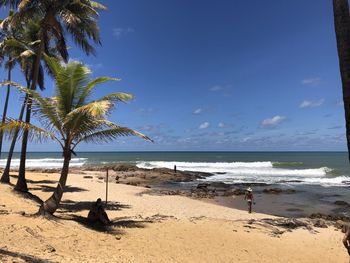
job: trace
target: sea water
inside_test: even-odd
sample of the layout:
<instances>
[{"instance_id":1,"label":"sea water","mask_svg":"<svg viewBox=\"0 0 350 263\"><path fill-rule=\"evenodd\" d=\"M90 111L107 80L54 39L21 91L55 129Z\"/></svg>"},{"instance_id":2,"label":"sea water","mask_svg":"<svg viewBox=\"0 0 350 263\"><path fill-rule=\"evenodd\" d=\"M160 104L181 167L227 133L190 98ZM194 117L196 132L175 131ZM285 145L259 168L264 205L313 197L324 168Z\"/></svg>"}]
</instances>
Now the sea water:
<instances>
[{"instance_id":1,"label":"sea water","mask_svg":"<svg viewBox=\"0 0 350 263\"><path fill-rule=\"evenodd\" d=\"M198 171L212 174L196 182L178 183L170 187L190 188L201 182L215 182L224 183L233 188L238 187L243 183L262 183L262 186L253 186L254 194L257 204L254 208L256 212L295 217L308 215L319 212L327 214L332 214L350 216L348 207L334 205L336 201L340 200L350 203L350 167L347 152L79 152L71 161L71 167L76 167L125 163L135 164L139 167L148 169L164 167L171 169L176 165L177 170ZM30 168L61 168L63 161L62 154L57 152L28 152L26 166ZM242 196L232 199L218 200L223 204L241 209L247 209ZM269 195L262 192L267 188L295 189L295 193L291 194ZM15 153L12 163L13 167L19 167L19 153ZM0 160L0 167L4 167L6 163L6 152Z\"/></svg>"},{"instance_id":2,"label":"sea water","mask_svg":"<svg viewBox=\"0 0 350 263\"><path fill-rule=\"evenodd\" d=\"M326 186L350 187L350 166L346 152L79 152L77 156L72 158L70 167L80 167L86 165L99 165L123 163L129 163L134 164L141 168L159 168L163 167L173 169L176 164L177 170L183 170L213 173L213 175L202 180L206 181L223 182L227 184L246 183L287 184L302 184ZM29 152L27 156L26 167L31 168L61 168L63 161L61 153L55 152ZM12 162L12 167L18 167L19 163L19 154L15 152ZM0 167L4 167L6 163L6 152L0 160Z\"/></svg>"}]
</instances>

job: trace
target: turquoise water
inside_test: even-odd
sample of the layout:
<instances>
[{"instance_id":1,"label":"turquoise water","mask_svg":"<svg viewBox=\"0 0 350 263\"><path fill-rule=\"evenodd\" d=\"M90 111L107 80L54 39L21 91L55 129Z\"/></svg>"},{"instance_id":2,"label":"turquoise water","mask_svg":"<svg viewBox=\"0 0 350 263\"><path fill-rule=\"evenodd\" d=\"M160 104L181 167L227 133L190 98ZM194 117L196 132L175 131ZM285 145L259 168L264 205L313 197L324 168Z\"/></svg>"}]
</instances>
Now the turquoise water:
<instances>
[{"instance_id":1,"label":"turquoise water","mask_svg":"<svg viewBox=\"0 0 350 263\"><path fill-rule=\"evenodd\" d=\"M77 167L85 165L95 165L121 163L132 163L144 168L148 168L163 167L172 168L176 165L178 170L188 170L214 173L214 176L207 179L210 181L219 181L227 183L254 182L271 183L299 183L328 186L348 186L350 183L350 165L348 161L346 152L81 152L71 160L71 167ZM27 167L44 168L60 168L62 164L62 160L61 153L55 152L28 152ZM13 161L13 166L18 166L19 162L19 154L15 153ZM0 166L4 166L6 161L6 154L0 160Z\"/></svg>"}]
</instances>

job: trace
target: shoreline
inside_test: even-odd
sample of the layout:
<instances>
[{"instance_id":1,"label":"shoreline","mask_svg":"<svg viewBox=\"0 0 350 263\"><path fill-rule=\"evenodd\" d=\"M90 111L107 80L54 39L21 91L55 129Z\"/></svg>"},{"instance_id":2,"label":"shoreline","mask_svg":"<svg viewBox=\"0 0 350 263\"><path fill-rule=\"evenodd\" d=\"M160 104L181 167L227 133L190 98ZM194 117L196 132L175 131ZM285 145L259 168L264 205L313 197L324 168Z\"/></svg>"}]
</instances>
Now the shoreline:
<instances>
[{"instance_id":1,"label":"shoreline","mask_svg":"<svg viewBox=\"0 0 350 263\"><path fill-rule=\"evenodd\" d=\"M84 225L82 219L86 217L91 204L99 197L105 197L105 183L100 172L87 172L83 173L71 173L68 179L67 190L64 194L62 202L54 220L29 216L37 211L39 205L33 201L14 193L8 185L0 185L1 192L0 199L1 208L0 219L0 229L4 236L0 241L0 247L5 251L18 255L54 262L95 262L136 262L144 261L159 262L237 262L277 262L288 255L289 262L345 262L347 256L341 245L342 235L332 223L326 222L325 226L315 224L317 221L282 218L255 212L249 214L245 211L230 208L183 196L173 195L149 195L149 188L123 184L109 183L109 204L106 211L113 222L112 229L103 230L93 229ZM57 182L59 173L39 173L27 172L28 184L31 193L44 200L50 195ZM0 252L1 262L12 262L13 257Z\"/></svg>"},{"instance_id":2,"label":"shoreline","mask_svg":"<svg viewBox=\"0 0 350 263\"><path fill-rule=\"evenodd\" d=\"M331 187L300 185L249 183L226 184L218 182L207 182L202 180L215 174L210 173L187 171L179 171L175 172L171 169L164 168L144 169L128 163L108 165L100 165L77 167L70 168L70 173L77 173L82 174L86 177L97 175L100 180L105 180L106 169L109 168L109 183L116 184L122 184L145 187L148 194L155 195L174 195L190 197L196 200L201 200L219 205L244 211L248 208L244 198L244 192L247 187L253 187L256 204L252 209L256 212L278 216L294 218L305 217L321 217L336 220L342 219L350 221L350 204L344 200L350 200L350 194L345 187L335 190ZM48 169L40 168L26 169L31 172L44 173L50 174L60 172L59 168ZM16 172L15 168L12 173Z\"/></svg>"}]
</instances>

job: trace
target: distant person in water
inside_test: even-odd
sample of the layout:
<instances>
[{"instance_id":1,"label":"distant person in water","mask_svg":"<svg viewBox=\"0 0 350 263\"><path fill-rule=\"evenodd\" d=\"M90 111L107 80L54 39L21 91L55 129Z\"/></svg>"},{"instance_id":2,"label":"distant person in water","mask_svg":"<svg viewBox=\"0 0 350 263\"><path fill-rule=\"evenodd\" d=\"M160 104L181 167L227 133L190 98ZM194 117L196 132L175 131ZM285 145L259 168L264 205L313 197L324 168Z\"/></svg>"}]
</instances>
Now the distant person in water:
<instances>
[{"instance_id":1,"label":"distant person in water","mask_svg":"<svg viewBox=\"0 0 350 263\"><path fill-rule=\"evenodd\" d=\"M106 225L110 223L110 221L107 214L104 209L102 203L102 201L99 197L97 200L92 206L89 212L88 216L88 220L93 223L98 222L102 223L102 224Z\"/></svg>"},{"instance_id":2,"label":"distant person in water","mask_svg":"<svg viewBox=\"0 0 350 263\"><path fill-rule=\"evenodd\" d=\"M345 247L347 250L349 257L349 263L350 263L350 223L344 223L342 228L342 232L346 234L344 235L343 239L343 243Z\"/></svg>"},{"instance_id":3,"label":"distant person in water","mask_svg":"<svg viewBox=\"0 0 350 263\"><path fill-rule=\"evenodd\" d=\"M254 200L253 193L251 188L249 187L246 191L244 200L245 199L247 201L248 205L248 212L251 213L252 211L252 203L256 204L254 202Z\"/></svg>"}]
</instances>

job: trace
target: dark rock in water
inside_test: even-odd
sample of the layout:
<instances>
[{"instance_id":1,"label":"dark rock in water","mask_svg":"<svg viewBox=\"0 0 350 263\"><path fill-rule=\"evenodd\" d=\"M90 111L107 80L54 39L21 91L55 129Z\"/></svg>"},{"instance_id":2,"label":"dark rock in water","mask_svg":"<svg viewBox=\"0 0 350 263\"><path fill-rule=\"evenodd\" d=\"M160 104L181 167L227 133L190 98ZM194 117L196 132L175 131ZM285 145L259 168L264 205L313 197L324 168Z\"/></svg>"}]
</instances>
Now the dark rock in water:
<instances>
[{"instance_id":1,"label":"dark rock in water","mask_svg":"<svg viewBox=\"0 0 350 263\"><path fill-rule=\"evenodd\" d=\"M226 172L217 172L214 174L222 175L226 174Z\"/></svg>"},{"instance_id":2,"label":"dark rock in water","mask_svg":"<svg viewBox=\"0 0 350 263\"><path fill-rule=\"evenodd\" d=\"M346 202L341 200L338 200L333 203L340 206L350 206L350 204Z\"/></svg>"},{"instance_id":3,"label":"dark rock in water","mask_svg":"<svg viewBox=\"0 0 350 263\"><path fill-rule=\"evenodd\" d=\"M226 184L222 182L212 182L211 184L210 182L210 187L212 188L226 190L232 187L228 184Z\"/></svg>"},{"instance_id":4,"label":"dark rock in water","mask_svg":"<svg viewBox=\"0 0 350 263\"><path fill-rule=\"evenodd\" d=\"M282 180L277 183L301 183L304 181L300 180Z\"/></svg>"},{"instance_id":5,"label":"dark rock in water","mask_svg":"<svg viewBox=\"0 0 350 263\"><path fill-rule=\"evenodd\" d=\"M198 184L196 188L199 189L206 190L209 188L207 187L211 185L207 183L201 183L199 184Z\"/></svg>"},{"instance_id":6,"label":"dark rock in water","mask_svg":"<svg viewBox=\"0 0 350 263\"><path fill-rule=\"evenodd\" d=\"M119 165L115 165L110 168L114 171L136 171L140 169L134 165L128 164L117 164Z\"/></svg>"},{"instance_id":7,"label":"dark rock in water","mask_svg":"<svg viewBox=\"0 0 350 263\"><path fill-rule=\"evenodd\" d=\"M236 189L235 189L231 191L233 195L244 195L245 194L245 190L243 189L238 188Z\"/></svg>"},{"instance_id":8,"label":"dark rock in water","mask_svg":"<svg viewBox=\"0 0 350 263\"><path fill-rule=\"evenodd\" d=\"M350 185L350 181L342 181L343 184Z\"/></svg>"},{"instance_id":9,"label":"dark rock in water","mask_svg":"<svg viewBox=\"0 0 350 263\"><path fill-rule=\"evenodd\" d=\"M273 188L266 188L268 189L264 189L263 192L263 193L270 194L274 194L289 193L293 193L297 192L293 189L289 189Z\"/></svg>"},{"instance_id":10,"label":"dark rock in water","mask_svg":"<svg viewBox=\"0 0 350 263\"><path fill-rule=\"evenodd\" d=\"M335 215L328 215L320 213L314 213L310 215L311 220L312 219L316 219L318 218L330 221L337 221L339 220L349 222L350 220L350 218L345 216Z\"/></svg>"},{"instance_id":11,"label":"dark rock in water","mask_svg":"<svg viewBox=\"0 0 350 263\"><path fill-rule=\"evenodd\" d=\"M185 174L196 178L203 179L206 177L209 177L214 175L213 173L201 172L187 171L182 172L185 173Z\"/></svg>"},{"instance_id":12,"label":"dark rock in water","mask_svg":"<svg viewBox=\"0 0 350 263\"><path fill-rule=\"evenodd\" d=\"M268 186L271 184L263 183L233 183L235 184L231 184L233 185L241 187L255 187L264 186Z\"/></svg>"},{"instance_id":13,"label":"dark rock in water","mask_svg":"<svg viewBox=\"0 0 350 263\"><path fill-rule=\"evenodd\" d=\"M231 189L223 191L221 194L219 193L220 196L228 196L239 195L243 195L245 194L245 190L243 189L235 188L237 189Z\"/></svg>"}]
</instances>

